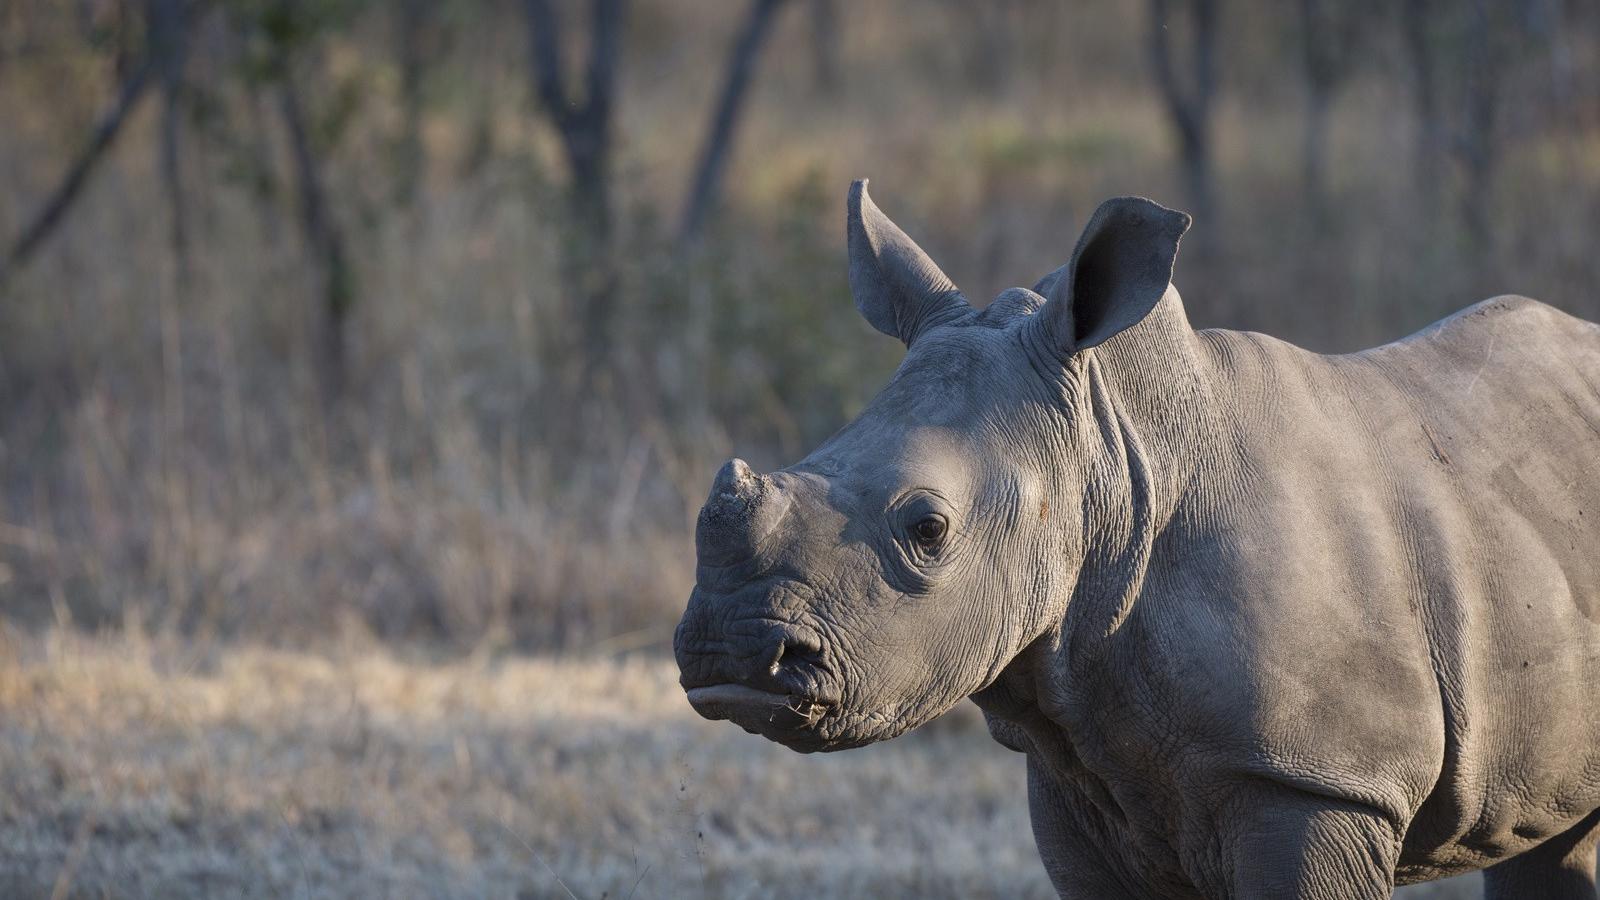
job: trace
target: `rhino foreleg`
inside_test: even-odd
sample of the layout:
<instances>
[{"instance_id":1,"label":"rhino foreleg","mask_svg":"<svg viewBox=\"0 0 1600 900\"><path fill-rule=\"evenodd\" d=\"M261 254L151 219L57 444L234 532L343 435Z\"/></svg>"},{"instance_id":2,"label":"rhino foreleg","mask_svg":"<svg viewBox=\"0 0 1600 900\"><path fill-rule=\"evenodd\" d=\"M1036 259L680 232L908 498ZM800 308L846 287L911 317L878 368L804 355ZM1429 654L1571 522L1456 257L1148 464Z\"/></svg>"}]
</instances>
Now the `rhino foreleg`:
<instances>
[{"instance_id":1,"label":"rhino foreleg","mask_svg":"<svg viewBox=\"0 0 1600 900\"><path fill-rule=\"evenodd\" d=\"M1529 851L1485 870L1485 900L1507 900L1536 897L1552 900L1593 900L1596 896L1596 848L1600 841L1600 811L1595 811L1571 828Z\"/></svg>"},{"instance_id":2,"label":"rhino foreleg","mask_svg":"<svg viewBox=\"0 0 1600 900\"><path fill-rule=\"evenodd\" d=\"M1232 824L1224 824L1231 870L1221 894L1241 900L1277 900L1284 898L1307 900L1387 900L1394 891L1394 869L1400 853L1402 836L1387 818L1374 809L1349 802L1276 788L1249 792L1230 805Z\"/></svg>"},{"instance_id":3,"label":"rhino foreleg","mask_svg":"<svg viewBox=\"0 0 1600 900\"><path fill-rule=\"evenodd\" d=\"M1081 817L1085 813L1039 765L1030 754L1028 761L1028 784L1031 823L1040 854L1053 886L1062 900L1133 900L1148 895L1149 891L1133 889L1125 873L1120 874L1085 830Z\"/></svg>"}]
</instances>

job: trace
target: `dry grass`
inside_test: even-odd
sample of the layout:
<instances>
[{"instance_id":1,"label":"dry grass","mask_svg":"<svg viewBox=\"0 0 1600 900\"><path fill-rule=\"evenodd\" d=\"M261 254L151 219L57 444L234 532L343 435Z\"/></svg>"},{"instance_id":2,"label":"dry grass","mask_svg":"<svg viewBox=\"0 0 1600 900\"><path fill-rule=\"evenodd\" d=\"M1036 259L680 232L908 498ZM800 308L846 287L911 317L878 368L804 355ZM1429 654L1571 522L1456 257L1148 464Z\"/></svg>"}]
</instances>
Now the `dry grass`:
<instances>
[{"instance_id":1,"label":"dry grass","mask_svg":"<svg viewBox=\"0 0 1600 900\"><path fill-rule=\"evenodd\" d=\"M55 635L34 644L15 635L0 675L0 896L44 896L61 879L86 896L563 896L559 880L579 897L737 897L906 895L1041 897L1047 892L1026 826L1020 758L993 745L971 710L912 738L853 754L807 758L691 714L666 660L472 658L448 662L407 661L373 648L323 656L255 649L190 649L132 640L93 640Z\"/></svg>"},{"instance_id":2,"label":"dry grass","mask_svg":"<svg viewBox=\"0 0 1600 900\"><path fill-rule=\"evenodd\" d=\"M845 754L805 757L692 714L676 686L671 662L653 657L407 659L368 644L326 654L51 634L37 637L8 632L0 669L0 891L3 896L171 897L210 896L333 897L731 897L1045 897L1051 895L1028 830L1021 758L991 743L974 708L967 706L906 738ZM1471 883L1409 892L1409 897L1466 897Z\"/></svg>"}]
</instances>

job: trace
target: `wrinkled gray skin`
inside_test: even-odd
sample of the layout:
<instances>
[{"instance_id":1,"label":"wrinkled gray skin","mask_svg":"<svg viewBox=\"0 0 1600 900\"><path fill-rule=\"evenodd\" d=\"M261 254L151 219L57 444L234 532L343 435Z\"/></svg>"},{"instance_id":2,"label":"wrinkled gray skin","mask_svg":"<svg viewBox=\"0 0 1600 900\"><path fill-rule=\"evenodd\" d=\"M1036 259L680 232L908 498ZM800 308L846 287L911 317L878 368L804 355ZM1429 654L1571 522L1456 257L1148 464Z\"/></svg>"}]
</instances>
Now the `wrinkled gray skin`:
<instances>
[{"instance_id":1,"label":"wrinkled gray skin","mask_svg":"<svg viewBox=\"0 0 1600 900\"><path fill-rule=\"evenodd\" d=\"M684 686L695 708L802 751L845 749L893 737L972 696L1001 744L1026 754L1034 831L1046 868L1062 897L1385 897L1399 885L1486 867L1490 898L1592 897L1600 813L1600 384L1600 327L1522 297L1489 299L1396 343L1345 356L1320 356L1260 334L1191 329L1169 276L1188 217L1139 198L1111 199L1094 214L1069 264L1030 290L1010 289L980 313L855 184L848 223L852 293L868 321L910 347L894 379L859 417L795 466L761 477L736 459L721 471L697 527L698 581L674 642Z\"/></svg>"}]
</instances>

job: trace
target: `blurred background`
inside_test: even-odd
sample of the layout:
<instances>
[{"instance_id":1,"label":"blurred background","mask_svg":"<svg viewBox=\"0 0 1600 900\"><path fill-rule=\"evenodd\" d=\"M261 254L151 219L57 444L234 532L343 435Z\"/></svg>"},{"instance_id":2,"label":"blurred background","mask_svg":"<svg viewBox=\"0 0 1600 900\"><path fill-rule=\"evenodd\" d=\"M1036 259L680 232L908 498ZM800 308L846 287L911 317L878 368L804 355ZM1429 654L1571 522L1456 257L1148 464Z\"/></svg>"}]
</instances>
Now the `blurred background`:
<instances>
[{"instance_id":1,"label":"blurred background","mask_svg":"<svg viewBox=\"0 0 1600 900\"><path fill-rule=\"evenodd\" d=\"M1600 7L1578 0L1080 0L393 0L0 0L0 797L0 892L8 895L809 896L823 894L1048 896L1027 827L1020 760L990 742L968 708L914 736L837 758L803 758L691 716L665 654L692 580L692 521L719 463L736 452L763 470L791 462L854 415L893 370L903 350L858 319L845 286L844 197L851 178L872 177L874 197L978 303L1062 265L1099 200L1138 193L1196 215L1174 276L1196 325L1263 330L1326 352L1390 341L1478 299L1513 291L1600 319ZM1471 881L1431 896L1476 896Z\"/></svg>"}]
</instances>

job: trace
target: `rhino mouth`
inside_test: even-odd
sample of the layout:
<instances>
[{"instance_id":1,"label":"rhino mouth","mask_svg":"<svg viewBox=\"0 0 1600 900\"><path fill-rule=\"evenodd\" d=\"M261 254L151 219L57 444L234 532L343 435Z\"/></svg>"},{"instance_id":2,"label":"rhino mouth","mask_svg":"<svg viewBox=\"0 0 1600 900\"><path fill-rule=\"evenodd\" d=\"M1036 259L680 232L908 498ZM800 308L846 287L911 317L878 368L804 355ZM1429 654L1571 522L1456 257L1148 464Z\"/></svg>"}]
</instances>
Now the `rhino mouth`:
<instances>
[{"instance_id":1,"label":"rhino mouth","mask_svg":"<svg viewBox=\"0 0 1600 900\"><path fill-rule=\"evenodd\" d=\"M732 721L748 731L783 743L811 729L833 709L832 704L803 695L762 690L742 684L724 683L692 688L687 691L688 701L700 715L708 719Z\"/></svg>"}]
</instances>

